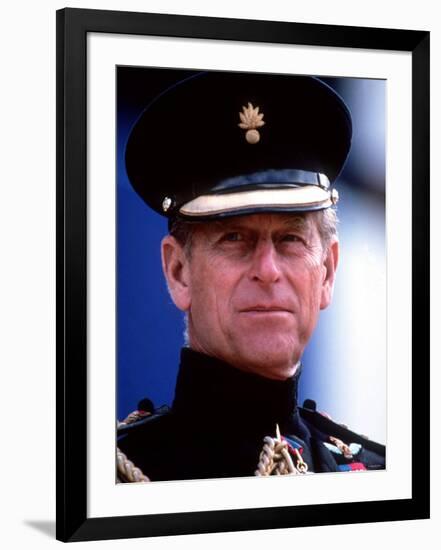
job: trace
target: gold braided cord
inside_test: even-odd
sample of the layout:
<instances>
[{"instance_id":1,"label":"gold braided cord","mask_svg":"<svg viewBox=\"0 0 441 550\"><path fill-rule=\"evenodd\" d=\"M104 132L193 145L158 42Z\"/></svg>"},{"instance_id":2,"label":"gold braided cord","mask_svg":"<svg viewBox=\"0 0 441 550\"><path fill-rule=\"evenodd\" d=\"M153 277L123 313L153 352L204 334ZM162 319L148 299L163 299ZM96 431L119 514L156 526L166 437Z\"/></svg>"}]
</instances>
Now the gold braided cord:
<instances>
[{"instance_id":1,"label":"gold braided cord","mask_svg":"<svg viewBox=\"0 0 441 550\"><path fill-rule=\"evenodd\" d=\"M150 479L142 472L140 468L136 467L133 462L129 460L125 454L117 447L117 482L121 483L136 482L150 482Z\"/></svg>"},{"instance_id":2,"label":"gold braided cord","mask_svg":"<svg viewBox=\"0 0 441 550\"><path fill-rule=\"evenodd\" d=\"M150 482L150 479L131 461L127 457L117 446L117 483L144 482ZM147 416L150 416L150 413L146 413L143 411L133 411L121 422L117 422L117 428L133 423Z\"/></svg>"},{"instance_id":3,"label":"gold braided cord","mask_svg":"<svg viewBox=\"0 0 441 550\"><path fill-rule=\"evenodd\" d=\"M264 445L259 458L259 462L255 474L257 476L284 475L298 473L293 463L288 451L288 446L287 442L283 440L279 441L275 438L268 436L264 437Z\"/></svg>"},{"instance_id":4,"label":"gold braided cord","mask_svg":"<svg viewBox=\"0 0 441 550\"><path fill-rule=\"evenodd\" d=\"M259 457L259 461L255 473L256 476L285 475L296 475L306 473L308 469L307 465L303 460L299 452L295 449L296 461L296 466L293 462L288 449L288 442L281 438L279 427L276 425L276 437L274 438L267 436L264 439L264 444Z\"/></svg>"}]
</instances>

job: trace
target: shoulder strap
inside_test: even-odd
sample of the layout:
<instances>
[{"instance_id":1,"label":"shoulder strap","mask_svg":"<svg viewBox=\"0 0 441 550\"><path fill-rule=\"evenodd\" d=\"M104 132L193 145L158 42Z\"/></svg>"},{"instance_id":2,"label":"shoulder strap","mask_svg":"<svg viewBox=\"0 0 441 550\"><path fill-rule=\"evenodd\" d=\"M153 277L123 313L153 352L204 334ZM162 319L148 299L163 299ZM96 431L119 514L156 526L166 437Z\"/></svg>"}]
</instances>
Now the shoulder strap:
<instances>
[{"instance_id":1,"label":"shoulder strap","mask_svg":"<svg viewBox=\"0 0 441 550\"><path fill-rule=\"evenodd\" d=\"M330 419L318 412L305 408L299 407L299 410L301 417L315 428L324 434L333 436L348 442L360 443L367 449L372 451L384 457L386 453L386 446L371 440L366 437L356 433Z\"/></svg>"},{"instance_id":2,"label":"shoulder strap","mask_svg":"<svg viewBox=\"0 0 441 550\"><path fill-rule=\"evenodd\" d=\"M129 414L127 418L122 422L118 422L117 427L117 432L118 436L122 435L147 425L152 425L159 421L162 418L169 415L170 411L170 407L164 405L154 410L154 414L149 414L148 416L137 414L139 411L135 411Z\"/></svg>"}]
</instances>

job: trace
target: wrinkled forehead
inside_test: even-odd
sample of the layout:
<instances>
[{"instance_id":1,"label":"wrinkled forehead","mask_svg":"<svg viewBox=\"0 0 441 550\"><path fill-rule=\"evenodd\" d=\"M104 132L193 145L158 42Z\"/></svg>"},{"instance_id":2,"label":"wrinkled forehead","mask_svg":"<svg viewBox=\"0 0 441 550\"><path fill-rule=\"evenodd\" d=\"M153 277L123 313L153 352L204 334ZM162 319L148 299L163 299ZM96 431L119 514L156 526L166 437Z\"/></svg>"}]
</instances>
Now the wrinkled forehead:
<instances>
[{"instance_id":1,"label":"wrinkled forehead","mask_svg":"<svg viewBox=\"0 0 441 550\"><path fill-rule=\"evenodd\" d=\"M262 213L224 218L198 224L200 230L204 233L216 233L231 230L244 229L259 232L273 232L290 230L294 230L304 232L309 232L316 227L316 212L305 212L303 213Z\"/></svg>"}]
</instances>

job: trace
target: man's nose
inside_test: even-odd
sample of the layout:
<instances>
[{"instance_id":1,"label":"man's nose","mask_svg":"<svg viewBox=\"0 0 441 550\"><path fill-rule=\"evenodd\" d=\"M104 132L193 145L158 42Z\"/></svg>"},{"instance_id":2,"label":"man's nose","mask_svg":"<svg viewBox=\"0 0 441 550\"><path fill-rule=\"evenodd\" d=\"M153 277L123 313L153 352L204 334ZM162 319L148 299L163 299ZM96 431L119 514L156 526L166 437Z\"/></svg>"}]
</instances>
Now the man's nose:
<instances>
[{"instance_id":1,"label":"man's nose","mask_svg":"<svg viewBox=\"0 0 441 550\"><path fill-rule=\"evenodd\" d=\"M271 240L259 241L254 252L250 269L250 277L251 279L265 284L277 282L281 274L277 252L272 241Z\"/></svg>"}]
</instances>

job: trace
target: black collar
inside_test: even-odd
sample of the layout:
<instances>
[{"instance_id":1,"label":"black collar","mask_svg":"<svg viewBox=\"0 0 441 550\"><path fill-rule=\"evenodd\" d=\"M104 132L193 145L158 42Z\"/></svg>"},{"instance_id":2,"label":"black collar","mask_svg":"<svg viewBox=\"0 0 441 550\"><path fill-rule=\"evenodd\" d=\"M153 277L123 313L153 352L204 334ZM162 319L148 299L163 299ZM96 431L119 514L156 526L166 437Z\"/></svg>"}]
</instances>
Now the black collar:
<instances>
[{"instance_id":1,"label":"black collar","mask_svg":"<svg viewBox=\"0 0 441 550\"><path fill-rule=\"evenodd\" d=\"M194 351L184 347L181 352L181 360L172 410L179 417L199 423L203 430L208 426L233 432L243 429L269 433L274 431L276 422L281 427L292 419L297 410L297 388L301 367L299 366L294 376L283 381L274 380L240 370L220 360Z\"/></svg>"}]
</instances>

